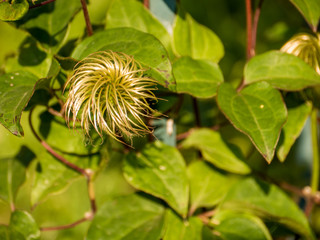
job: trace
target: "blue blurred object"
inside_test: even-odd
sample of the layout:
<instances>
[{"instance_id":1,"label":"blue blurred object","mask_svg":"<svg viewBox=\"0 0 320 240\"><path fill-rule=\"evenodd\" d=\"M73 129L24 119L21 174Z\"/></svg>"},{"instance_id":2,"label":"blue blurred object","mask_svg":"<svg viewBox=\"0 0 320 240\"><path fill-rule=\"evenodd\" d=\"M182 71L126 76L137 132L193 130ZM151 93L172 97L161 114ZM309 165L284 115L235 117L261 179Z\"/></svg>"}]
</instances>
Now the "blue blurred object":
<instances>
[{"instance_id":1,"label":"blue blurred object","mask_svg":"<svg viewBox=\"0 0 320 240\"><path fill-rule=\"evenodd\" d=\"M176 1L174 0L150 0L150 10L153 14L165 27L170 34L172 33L172 25L174 21L176 8Z\"/></svg>"}]
</instances>

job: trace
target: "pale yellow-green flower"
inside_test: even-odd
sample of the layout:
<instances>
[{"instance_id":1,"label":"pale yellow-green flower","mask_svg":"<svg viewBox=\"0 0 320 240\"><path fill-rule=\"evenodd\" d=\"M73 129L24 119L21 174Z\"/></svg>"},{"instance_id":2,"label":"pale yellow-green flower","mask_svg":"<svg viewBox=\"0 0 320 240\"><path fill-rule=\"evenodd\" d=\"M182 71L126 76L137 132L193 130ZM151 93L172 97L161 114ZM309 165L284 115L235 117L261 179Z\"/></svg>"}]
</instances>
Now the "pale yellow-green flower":
<instances>
[{"instance_id":1,"label":"pale yellow-green flower","mask_svg":"<svg viewBox=\"0 0 320 240\"><path fill-rule=\"evenodd\" d=\"M139 63L131 56L119 52L107 51L93 53L85 58L77 64L73 73L66 83L65 89L69 86L69 91L65 106L65 115L67 123L70 127L70 118L73 122L72 125L75 129L76 121L79 121L82 128L89 137L91 127L102 137L104 132L113 138L118 140L123 137L127 137L131 138L136 135L143 135L152 131L144 122L144 117L151 117L154 112L148 104L148 100L157 100L152 91L156 89L156 81L150 78L145 76L145 71Z\"/></svg>"},{"instance_id":2,"label":"pale yellow-green flower","mask_svg":"<svg viewBox=\"0 0 320 240\"><path fill-rule=\"evenodd\" d=\"M319 75L320 73L320 35L315 36L310 34L304 33L303 34L299 34L291 38L281 49L281 51L297 56L302 59L316 70Z\"/></svg>"}]
</instances>

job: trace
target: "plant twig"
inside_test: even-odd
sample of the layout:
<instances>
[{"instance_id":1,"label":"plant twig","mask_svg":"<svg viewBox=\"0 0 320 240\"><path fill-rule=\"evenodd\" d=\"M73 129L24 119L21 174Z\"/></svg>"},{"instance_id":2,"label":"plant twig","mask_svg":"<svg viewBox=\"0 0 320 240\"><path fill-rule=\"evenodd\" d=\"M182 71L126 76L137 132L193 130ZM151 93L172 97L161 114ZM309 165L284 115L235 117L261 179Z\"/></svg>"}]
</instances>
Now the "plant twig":
<instances>
[{"instance_id":1,"label":"plant twig","mask_svg":"<svg viewBox=\"0 0 320 240\"><path fill-rule=\"evenodd\" d=\"M34 109L33 107L30 111L29 116L29 122L30 128L32 132L36 138L45 149L53 156L58 160L67 166L80 173L86 177L89 178L89 176L86 170L81 168L65 159L65 158L56 152L55 151L49 144L42 139L40 137L36 132L32 124L32 114Z\"/></svg>"},{"instance_id":2,"label":"plant twig","mask_svg":"<svg viewBox=\"0 0 320 240\"><path fill-rule=\"evenodd\" d=\"M192 100L194 111L196 126L198 127L201 127L201 124L200 113L197 99L194 97L192 97Z\"/></svg>"},{"instance_id":3,"label":"plant twig","mask_svg":"<svg viewBox=\"0 0 320 240\"><path fill-rule=\"evenodd\" d=\"M246 17L247 35L247 60L249 60L253 55L252 40L252 13L251 0L246 0Z\"/></svg>"},{"instance_id":4,"label":"plant twig","mask_svg":"<svg viewBox=\"0 0 320 240\"><path fill-rule=\"evenodd\" d=\"M81 0L82 8L86 24L86 27L88 36L92 36L93 35L93 31L89 15L87 7L86 0Z\"/></svg>"},{"instance_id":5,"label":"plant twig","mask_svg":"<svg viewBox=\"0 0 320 240\"><path fill-rule=\"evenodd\" d=\"M61 230L71 228L76 226L90 219L86 218L88 217L85 217L81 218L81 219L74 222L70 224L63 225L51 227L45 227L39 229L42 231L50 231Z\"/></svg>"},{"instance_id":6,"label":"plant twig","mask_svg":"<svg viewBox=\"0 0 320 240\"><path fill-rule=\"evenodd\" d=\"M320 172L319 163L319 150L318 131L318 125L317 118L318 110L315 108L314 108L311 114L311 132L312 140L313 160L312 168L311 183L311 189L313 193L317 192L319 187L319 170Z\"/></svg>"},{"instance_id":7,"label":"plant twig","mask_svg":"<svg viewBox=\"0 0 320 240\"><path fill-rule=\"evenodd\" d=\"M257 31L259 19L261 11L262 3L263 5L264 0L260 0L258 5L255 11L254 16L252 30L252 48L253 54L252 52L253 56L252 54L253 57L255 54L256 41L257 35Z\"/></svg>"},{"instance_id":8,"label":"plant twig","mask_svg":"<svg viewBox=\"0 0 320 240\"><path fill-rule=\"evenodd\" d=\"M148 0L143 0L144 5L148 10L150 7L150 1Z\"/></svg>"},{"instance_id":9,"label":"plant twig","mask_svg":"<svg viewBox=\"0 0 320 240\"><path fill-rule=\"evenodd\" d=\"M56 1L54 0L46 0L48 1L41 2L41 3L30 6L29 5L29 9L31 9L39 7L50 3Z\"/></svg>"}]
</instances>

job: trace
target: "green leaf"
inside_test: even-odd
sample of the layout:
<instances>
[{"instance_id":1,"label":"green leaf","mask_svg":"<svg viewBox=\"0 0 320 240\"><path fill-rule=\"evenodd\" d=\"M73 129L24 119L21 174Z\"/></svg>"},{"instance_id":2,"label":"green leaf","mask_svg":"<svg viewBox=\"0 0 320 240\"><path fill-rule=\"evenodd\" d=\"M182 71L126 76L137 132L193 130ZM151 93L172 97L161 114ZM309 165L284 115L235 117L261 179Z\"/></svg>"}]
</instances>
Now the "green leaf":
<instances>
[{"instance_id":1,"label":"green leaf","mask_svg":"<svg viewBox=\"0 0 320 240\"><path fill-rule=\"evenodd\" d=\"M10 240L9 235L8 227L3 225L0 225L0 239L5 240Z\"/></svg>"},{"instance_id":2,"label":"green leaf","mask_svg":"<svg viewBox=\"0 0 320 240\"><path fill-rule=\"evenodd\" d=\"M212 223L218 225L213 229L221 234L219 235L224 239L228 239L247 240L249 235L251 240L273 240L267 228L260 218L250 214L246 213L241 213L233 211L227 210L223 210L225 211L220 211L216 214L214 216L211 221Z\"/></svg>"},{"instance_id":3,"label":"green leaf","mask_svg":"<svg viewBox=\"0 0 320 240\"><path fill-rule=\"evenodd\" d=\"M125 53L132 56L146 68L149 69L146 73L155 79L159 81L159 83L167 87L172 90L175 90L175 82L172 76L172 71L170 62L166 51L162 44L152 35L130 28L116 28L103 31L95 34L85 40L77 46L72 55L73 58L78 59L82 59L90 54L94 52L108 50Z\"/></svg>"},{"instance_id":4,"label":"green leaf","mask_svg":"<svg viewBox=\"0 0 320 240\"><path fill-rule=\"evenodd\" d=\"M216 34L212 31L206 27L198 23L187 13L181 11L176 17L174 27L173 36L174 48L178 55L183 56L189 56L195 59L203 59L210 60L214 62L218 62L224 55L224 48L222 43Z\"/></svg>"},{"instance_id":5,"label":"green leaf","mask_svg":"<svg viewBox=\"0 0 320 240\"><path fill-rule=\"evenodd\" d=\"M261 82L259 83L253 84L245 88L240 92L237 93L230 84L222 84L219 89L217 101L220 108L225 115L238 130L246 134L266 160L270 163L272 161L274 154L276 145L278 141L281 129L285 122L287 117L287 111L280 93L265 82Z\"/></svg>"},{"instance_id":6,"label":"green leaf","mask_svg":"<svg viewBox=\"0 0 320 240\"><path fill-rule=\"evenodd\" d=\"M43 88L44 86L48 87L50 82L51 78L56 77L60 70L60 66L56 59L52 55L48 54L40 47L38 42L32 37L27 37L21 44L19 48L19 55L14 57L9 58L6 62L5 69L6 72L21 71L27 71L33 74L39 78L42 78L41 83L40 82L37 84L37 88Z\"/></svg>"},{"instance_id":7,"label":"green leaf","mask_svg":"<svg viewBox=\"0 0 320 240\"><path fill-rule=\"evenodd\" d=\"M17 20L21 18L28 12L29 6L27 0L16 0L11 3L4 1L3 0L0 4L0 20L5 21L13 21Z\"/></svg>"},{"instance_id":8,"label":"green leaf","mask_svg":"<svg viewBox=\"0 0 320 240\"><path fill-rule=\"evenodd\" d=\"M265 81L272 85L273 87L289 91L298 91L307 87L318 85L320 84L320 75L317 74L315 70L301 59L291 54L284 53L279 51L270 51L252 58L245 67L244 72L245 84L251 84L255 82Z\"/></svg>"},{"instance_id":9,"label":"green leaf","mask_svg":"<svg viewBox=\"0 0 320 240\"><path fill-rule=\"evenodd\" d=\"M218 65L217 64L207 60L194 60L189 57L180 57L173 65L173 73L176 80L177 87L177 93L187 93L200 98L205 98L212 97L216 95L218 85L223 82L223 75Z\"/></svg>"},{"instance_id":10,"label":"green leaf","mask_svg":"<svg viewBox=\"0 0 320 240\"><path fill-rule=\"evenodd\" d=\"M12 213L9 226L10 234L10 239L23 240L36 240L40 239L40 231L35 221L29 213L25 211L24 211L17 210Z\"/></svg>"},{"instance_id":11,"label":"green leaf","mask_svg":"<svg viewBox=\"0 0 320 240\"><path fill-rule=\"evenodd\" d=\"M48 144L57 152L71 162L84 169L89 168L93 170L97 170L100 160L100 155L97 149L100 145L96 142L92 142L96 147L90 145L86 145L83 138L83 135L71 131L65 124L64 119L53 118L51 114L45 112L38 116L34 115L34 117L39 117L41 121L38 132L42 139L45 139ZM39 201L43 201L47 196L58 192L65 189L67 186L81 176L79 173L66 166L44 150L44 151L37 155L38 163L37 163L35 175L31 192L31 205L37 204Z\"/></svg>"},{"instance_id":12,"label":"green leaf","mask_svg":"<svg viewBox=\"0 0 320 240\"><path fill-rule=\"evenodd\" d=\"M26 169L31 161L34 157L36 156L23 145L19 153L15 157L9 158L4 158L0 159L0 198L8 202L12 205L13 204L18 190L20 186L24 183L26 174Z\"/></svg>"},{"instance_id":13,"label":"green leaf","mask_svg":"<svg viewBox=\"0 0 320 240\"><path fill-rule=\"evenodd\" d=\"M212 207L220 202L228 191L229 189L234 183L236 179L231 176L221 173L213 168L207 163L203 161L197 161L188 165L188 173L190 185L190 200L191 204L189 212L193 213L197 208L202 207Z\"/></svg>"},{"instance_id":14,"label":"green leaf","mask_svg":"<svg viewBox=\"0 0 320 240\"><path fill-rule=\"evenodd\" d=\"M162 24L144 7L142 3L136 0L117 0L112 3L108 11L106 21L106 28L130 27L153 35L160 40L165 47L170 50L171 48L171 39L168 33Z\"/></svg>"},{"instance_id":15,"label":"green leaf","mask_svg":"<svg viewBox=\"0 0 320 240\"><path fill-rule=\"evenodd\" d=\"M316 32L319 23L320 17L320 2L317 0L290 0L297 8L302 14L306 20L312 27L315 31Z\"/></svg>"},{"instance_id":16,"label":"green leaf","mask_svg":"<svg viewBox=\"0 0 320 240\"><path fill-rule=\"evenodd\" d=\"M201 234L202 232L203 225L200 219L196 217L191 217L186 220L184 220L174 212L168 208L165 220L165 232L163 238L163 240L202 240Z\"/></svg>"},{"instance_id":17,"label":"green leaf","mask_svg":"<svg viewBox=\"0 0 320 240\"><path fill-rule=\"evenodd\" d=\"M120 197L110 201L107 201L100 207L91 224L86 239L89 240L108 239L117 240L151 240L160 239L164 220L164 210L163 206L156 202L141 195L133 194L124 197Z\"/></svg>"},{"instance_id":18,"label":"green leaf","mask_svg":"<svg viewBox=\"0 0 320 240\"><path fill-rule=\"evenodd\" d=\"M200 150L204 159L215 165L217 167L230 172L241 174L247 174L251 171L248 165L244 162L245 160L243 156L239 150L224 141L221 136L219 132L211 131L213 130L203 128L203 129L196 130L191 133L186 140L182 142L182 147L187 148L193 147Z\"/></svg>"},{"instance_id":19,"label":"green leaf","mask_svg":"<svg viewBox=\"0 0 320 240\"><path fill-rule=\"evenodd\" d=\"M146 145L142 151L136 154L132 153L127 156L124 163L124 173L125 177L130 184L136 188L160 198L164 200L175 210L180 214L185 217L187 213L189 188L188 183L185 162L178 150L174 147L168 146L159 141Z\"/></svg>"},{"instance_id":20,"label":"green leaf","mask_svg":"<svg viewBox=\"0 0 320 240\"><path fill-rule=\"evenodd\" d=\"M288 106L288 118L286 123L283 127L282 133L280 136L279 144L277 147L277 155L280 161L283 162L286 158L292 146L300 135L307 120L309 115L310 115L312 108L312 104L309 102L307 102L302 104L293 106L292 107Z\"/></svg>"},{"instance_id":21,"label":"green leaf","mask_svg":"<svg viewBox=\"0 0 320 240\"><path fill-rule=\"evenodd\" d=\"M24 134L22 127L20 124L20 120L22 112L25 107L33 94L35 87L38 78L32 74L26 71L19 71L15 72L6 74L0 76L0 123L5 127L12 133L17 136L23 136Z\"/></svg>"},{"instance_id":22,"label":"green leaf","mask_svg":"<svg viewBox=\"0 0 320 240\"><path fill-rule=\"evenodd\" d=\"M57 53L63 44L63 41L66 36L67 31L67 27L69 23L77 12L81 9L81 4L79 0L69 0L67 5L64 1L57 1L44 5L40 7L29 10L28 14L18 22L18 26L26 30L46 48L51 54Z\"/></svg>"},{"instance_id":23,"label":"green leaf","mask_svg":"<svg viewBox=\"0 0 320 240\"><path fill-rule=\"evenodd\" d=\"M250 212L263 218L270 219L285 225L301 235L302 233L306 239L314 239L314 237L307 220L304 214L298 207L287 195L274 185L268 184L259 180L256 180L252 178L248 178L234 185L225 198L220 207L220 209L231 209L246 212Z\"/></svg>"}]
</instances>

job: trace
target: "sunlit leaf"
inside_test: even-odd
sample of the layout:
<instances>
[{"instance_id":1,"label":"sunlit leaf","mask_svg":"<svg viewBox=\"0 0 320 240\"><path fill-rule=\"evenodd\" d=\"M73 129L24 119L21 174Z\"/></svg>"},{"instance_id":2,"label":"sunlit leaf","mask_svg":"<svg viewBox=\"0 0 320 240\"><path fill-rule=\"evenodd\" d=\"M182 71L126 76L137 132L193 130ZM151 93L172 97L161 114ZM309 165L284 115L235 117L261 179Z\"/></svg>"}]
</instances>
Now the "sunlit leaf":
<instances>
[{"instance_id":1,"label":"sunlit leaf","mask_svg":"<svg viewBox=\"0 0 320 240\"><path fill-rule=\"evenodd\" d=\"M146 192L164 200L181 215L186 216L187 212L189 189L185 164L184 160L179 152L176 148L166 145L159 141L146 145L141 152L134 154L133 152L127 156L124 163L124 174L128 182L133 186L138 189Z\"/></svg>"},{"instance_id":2,"label":"sunlit leaf","mask_svg":"<svg viewBox=\"0 0 320 240\"><path fill-rule=\"evenodd\" d=\"M219 133L212 130L203 128L198 130L193 131L189 137L186 140L182 142L182 147L188 148L192 147L200 150L204 159L212 163L217 167L230 172L241 174L247 174L251 171L249 167L245 162L244 158L240 151L233 146L225 142L222 137Z\"/></svg>"},{"instance_id":3,"label":"sunlit leaf","mask_svg":"<svg viewBox=\"0 0 320 240\"><path fill-rule=\"evenodd\" d=\"M159 83L167 87L172 90L175 90L175 82L172 76L172 71L170 62L166 51L162 44L152 35L130 28L114 28L99 32L88 38L78 45L71 56L76 59L82 59L90 54L94 52L108 50L125 53L132 56L146 68L150 70L145 73L159 81Z\"/></svg>"},{"instance_id":4,"label":"sunlit leaf","mask_svg":"<svg viewBox=\"0 0 320 240\"><path fill-rule=\"evenodd\" d=\"M10 3L6 1L1 1L0 4L0 20L5 21L13 21L17 20L21 18L28 12L29 6L27 0L16 0L11 3Z\"/></svg>"},{"instance_id":5,"label":"sunlit leaf","mask_svg":"<svg viewBox=\"0 0 320 240\"><path fill-rule=\"evenodd\" d=\"M91 224L86 239L91 240L109 239L116 240L151 240L160 239L164 218L164 210L163 206L151 199L140 195L133 194L124 197L120 197L113 200L107 201L100 207Z\"/></svg>"},{"instance_id":6,"label":"sunlit leaf","mask_svg":"<svg viewBox=\"0 0 320 240\"><path fill-rule=\"evenodd\" d=\"M287 117L287 110L280 93L265 82L260 82L249 86L238 92L229 84L223 84L219 87L217 100L220 108L225 115L237 129L244 133L249 137L256 147L268 162L272 161L274 154L276 145L278 141L281 129L285 122Z\"/></svg>"},{"instance_id":7,"label":"sunlit leaf","mask_svg":"<svg viewBox=\"0 0 320 240\"><path fill-rule=\"evenodd\" d=\"M12 133L17 136L23 136L24 134L20 121L21 115L23 110L26 106L32 95L35 89L35 85L38 79L37 77L30 73L26 71L19 71L15 72L9 73L0 76L0 123L5 127Z\"/></svg>"},{"instance_id":8,"label":"sunlit leaf","mask_svg":"<svg viewBox=\"0 0 320 240\"><path fill-rule=\"evenodd\" d=\"M67 27L69 23L74 16L81 8L81 2L78 0L68 0L68 5L63 1L55 1L33 9L29 10L28 14L18 22L18 26L26 30L38 41L51 53L55 53L62 47L63 41L66 35L67 31Z\"/></svg>"},{"instance_id":9,"label":"sunlit leaf","mask_svg":"<svg viewBox=\"0 0 320 240\"><path fill-rule=\"evenodd\" d=\"M297 8L305 18L307 22L311 25L314 30L316 30L319 23L320 17L320 2L317 0L290 0Z\"/></svg>"},{"instance_id":10,"label":"sunlit leaf","mask_svg":"<svg viewBox=\"0 0 320 240\"><path fill-rule=\"evenodd\" d=\"M283 127L282 133L280 137L279 144L277 148L277 155L279 159L279 160L283 162L288 154L292 146L301 133L306 122L310 114L312 109L312 104L309 102L307 102L302 104L294 106L288 106L288 118L286 123Z\"/></svg>"},{"instance_id":11,"label":"sunlit leaf","mask_svg":"<svg viewBox=\"0 0 320 240\"><path fill-rule=\"evenodd\" d=\"M195 217L191 217L186 220L183 219L174 212L171 210L167 210L167 213L165 219L165 232L163 238L163 240L202 240L201 234L203 226L203 225L200 219Z\"/></svg>"},{"instance_id":12,"label":"sunlit leaf","mask_svg":"<svg viewBox=\"0 0 320 240\"><path fill-rule=\"evenodd\" d=\"M225 211L220 211L212 218L211 222L216 225L213 229L218 232L220 236L224 239L228 239L247 240L249 235L251 240L272 240L272 238L267 227L265 225L261 219L253 215L246 213L241 213L229 210L223 210Z\"/></svg>"},{"instance_id":13,"label":"sunlit leaf","mask_svg":"<svg viewBox=\"0 0 320 240\"><path fill-rule=\"evenodd\" d=\"M250 84L256 82L265 81L272 85L273 87L289 91L298 91L307 87L318 85L320 85L320 75L310 66L301 59L291 54L284 53L279 51L270 51L260 55L258 55L250 60L245 67L244 73L245 83Z\"/></svg>"},{"instance_id":14,"label":"sunlit leaf","mask_svg":"<svg viewBox=\"0 0 320 240\"><path fill-rule=\"evenodd\" d=\"M248 178L236 184L235 184L226 196L221 205L221 209L231 209L245 212L249 212L266 219L271 219L277 222L285 225L297 233L303 234L306 239L314 239L314 237L307 220L304 214L298 207L287 195L274 185L270 184L252 178Z\"/></svg>"},{"instance_id":15,"label":"sunlit leaf","mask_svg":"<svg viewBox=\"0 0 320 240\"><path fill-rule=\"evenodd\" d=\"M205 59L210 60L214 62L218 62L224 55L224 48L222 43L218 37L213 31L197 22L187 13L181 11L176 17L174 28L174 48L178 55L183 56L189 56L195 59Z\"/></svg>"},{"instance_id":16,"label":"sunlit leaf","mask_svg":"<svg viewBox=\"0 0 320 240\"><path fill-rule=\"evenodd\" d=\"M144 32L149 33L153 35L160 40L165 47L170 50L171 48L171 41L170 37L168 33L162 24L144 7L142 3L136 0L118 0L113 2L108 10L107 14L106 23L106 28L131 27Z\"/></svg>"},{"instance_id":17,"label":"sunlit leaf","mask_svg":"<svg viewBox=\"0 0 320 240\"><path fill-rule=\"evenodd\" d=\"M222 173L212 167L207 163L203 161L197 161L188 165L188 173L190 185L190 200L191 204L189 212L194 212L197 208L202 207L211 207L219 203L223 198L230 188L234 183L236 179L234 177Z\"/></svg>"},{"instance_id":18,"label":"sunlit leaf","mask_svg":"<svg viewBox=\"0 0 320 240\"><path fill-rule=\"evenodd\" d=\"M9 226L10 234L10 239L25 240L36 240L40 239L40 230L32 216L28 212L19 210L17 210L12 213Z\"/></svg>"},{"instance_id":19,"label":"sunlit leaf","mask_svg":"<svg viewBox=\"0 0 320 240\"><path fill-rule=\"evenodd\" d=\"M173 71L177 86L177 93L187 93L200 98L205 98L212 97L216 95L218 85L224 81L223 76L221 71L218 65L210 61L204 60L194 60L189 57L180 57L173 65Z\"/></svg>"}]
</instances>

